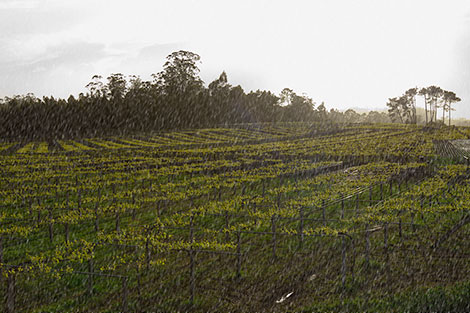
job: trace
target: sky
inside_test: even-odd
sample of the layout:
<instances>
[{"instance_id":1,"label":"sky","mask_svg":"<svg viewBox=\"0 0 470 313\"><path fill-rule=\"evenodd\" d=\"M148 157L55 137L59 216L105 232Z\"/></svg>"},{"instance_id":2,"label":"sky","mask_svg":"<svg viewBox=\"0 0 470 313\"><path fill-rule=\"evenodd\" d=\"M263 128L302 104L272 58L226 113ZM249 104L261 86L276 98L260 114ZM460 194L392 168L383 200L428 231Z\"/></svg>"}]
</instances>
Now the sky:
<instances>
[{"instance_id":1,"label":"sky","mask_svg":"<svg viewBox=\"0 0 470 313\"><path fill-rule=\"evenodd\" d=\"M345 109L352 108L384 109L388 98L399 96L409 88L436 85L455 92L463 100L455 106L454 117L470 117L470 0L301 0L282 1L270 0L194 0L125 0L0 0L0 97L32 92L37 96L66 97L88 91L84 88L95 74L107 77L111 74L139 75L143 80L149 80L151 74L161 71L167 55L174 51L188 50L201 55L200 75L207 85L225 70L232 85L241 85L246 92L259 89L272 91L277 94L284 88L292 88L298 95L306 94L318 104L324 101L327 108Z\"/></svg>"}]
</instances>

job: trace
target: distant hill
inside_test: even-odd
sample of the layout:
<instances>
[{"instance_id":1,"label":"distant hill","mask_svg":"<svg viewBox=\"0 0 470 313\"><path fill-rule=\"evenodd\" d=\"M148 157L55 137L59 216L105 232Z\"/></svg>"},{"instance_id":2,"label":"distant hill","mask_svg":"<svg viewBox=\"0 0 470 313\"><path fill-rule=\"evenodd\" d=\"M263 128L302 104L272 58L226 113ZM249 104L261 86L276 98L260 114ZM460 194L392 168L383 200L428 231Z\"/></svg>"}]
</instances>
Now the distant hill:
<instances>
[{"instance_id":1,"label":"distant hill","mask_svg":"<svg viewBox=\"0 0 470 313\"><path fill-rule=\"evenodd\" d=\"M371 111L375 111L380 113L381 112L387 112L387 108L370 108L372 109L366 108L357 107L353 107L349 109L351 109L360 114L367 113ZM345 109L344 111L346 111Z\"/></svg>"}]
</instances>

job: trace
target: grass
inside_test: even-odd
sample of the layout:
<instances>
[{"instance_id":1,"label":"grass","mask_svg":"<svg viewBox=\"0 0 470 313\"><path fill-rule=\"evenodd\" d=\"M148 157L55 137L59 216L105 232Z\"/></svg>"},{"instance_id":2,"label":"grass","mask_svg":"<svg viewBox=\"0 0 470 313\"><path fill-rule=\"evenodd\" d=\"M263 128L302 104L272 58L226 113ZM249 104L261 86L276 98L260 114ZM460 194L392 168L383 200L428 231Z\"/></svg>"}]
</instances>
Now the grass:
<instances>
[{"instance_id":1,"label":"grass","mask_svg":"<svg viewBox=\"0 0 470 313\"><path fill-rule=\"evenodd\" d=\"M422 287L411 289L392 295L369 294L365 296L334 300L315 304L303 309L302 312L400 312L418 313L423 312L468 312L470 309L470 282L458 283L448 286Z\"/></svg>"}]
</instances>

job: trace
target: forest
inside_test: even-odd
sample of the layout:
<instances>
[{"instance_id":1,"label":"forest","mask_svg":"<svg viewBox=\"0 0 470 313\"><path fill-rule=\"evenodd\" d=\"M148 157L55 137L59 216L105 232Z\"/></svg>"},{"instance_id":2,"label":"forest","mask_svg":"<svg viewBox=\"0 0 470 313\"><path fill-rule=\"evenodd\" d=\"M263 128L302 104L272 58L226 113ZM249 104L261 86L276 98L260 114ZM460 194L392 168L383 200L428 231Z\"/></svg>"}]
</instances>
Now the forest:
<instances>
[{"instance_id":1,"label":"forest","mask_svg":"<svg viewBox=\"0 0 470 313\"><path fill-rule=\"evenodd\" d=\"M306 95L299 95L289 88L284 88L279 95L263 90L245 92L241 86L232 86L228 81L227 74L223 72L206 87L199 75L200 56L190 51L177 51L168 55L162 71L152 75L152 81L143 81L140 77L132 75L128 77L120 73L111 74L106 80L101 76L95 75L86 87L88 92L62 99L51 96L40 99L31 94L21 95L0 99L0 137L9 140L45 140L110 135L130 134L143 131L155 131L222 126L228 124L263 122L315 122L329 120L335 122L346 123L350 122L385 123L392 121L388 114L373 111L368 114L360 114L351 109L343 112L333 109L327 111L324 103L317 104Z\"/></svg>"},{"instance_id":2,"label":"forest","mask_svg":"<svg viewBox=\"0 0 470 313\"><path fill-rule=\"evenodd\" d=\"M436 122L438 109L442 108L442 123L446 122L444 113L448 112L448 123L450 124L452 104L461 100L454 93L435 86L424 88L411 88L399 97L390 98L387 103L388 113L373 111L361 114L351 109L344 112L334 109L327 110L323 102L318 105L307 94L299 95L290 88L284 88L278 96L271 91L257 90L246 93L240 85L232 86L228 81L227 73L223 72L206 87L199 75L200 56L194 52L179 50L168 55L162 71L152 75L152 81L143 81L139 76L131 75L127 77L121 73L112 74L104 80L102 76L95 74L86 86L88 93L80 93L77 98L71 95L65 100L51 96L40 99L31 94L13 96L0 99L0 137L5 139L44 140L110 135L120 135L146 131L158 131L221 126L229 124L271 122L313 122L356 123L403 123L410 124ZM420 121L416 106L416 96L423 96L425 105L425 112Z\"/></svg>"}]
</instances>

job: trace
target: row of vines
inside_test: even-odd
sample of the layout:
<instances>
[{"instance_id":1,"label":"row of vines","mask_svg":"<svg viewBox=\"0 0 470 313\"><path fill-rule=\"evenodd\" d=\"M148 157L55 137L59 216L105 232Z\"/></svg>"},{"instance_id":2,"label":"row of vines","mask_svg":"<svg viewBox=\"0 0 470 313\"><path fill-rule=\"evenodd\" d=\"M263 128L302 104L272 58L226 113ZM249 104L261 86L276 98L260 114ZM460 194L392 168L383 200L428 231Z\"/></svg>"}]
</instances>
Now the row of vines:
<instances>
[{"instance_id":1,"label":"row of vines","mask_svg":"<svg viewBox=\"0 0 470 313\"><path fill-rule=\"evenodd\" d=\"M458 237L469 220L467 208L470 173L466 165L436 155L435 140L465 139L465 133L455 128L425 129L413 126L377 125L346 126L312 136L314 125L259 125L250 127L188 131L148 137L93 139L59 142L64 151L52 151L41 143L28 143L15 150L16 143L3 143L6 152L1 157L0 204L0 258L5 312L65 311L71 308L92 311L188 310L214 311L237 308L243 311L243 301L252 310L272 310L281 306L309 305L314 297L342 295L374 290L398 290L403 287L397 278L404 276L412 285L449 279L458 271L459 279L467 277L466 242ZM296 296L295 300L281 300L290 292ZM254 293L261 286L267 290Z\"/></svg>"}]
</instances>

